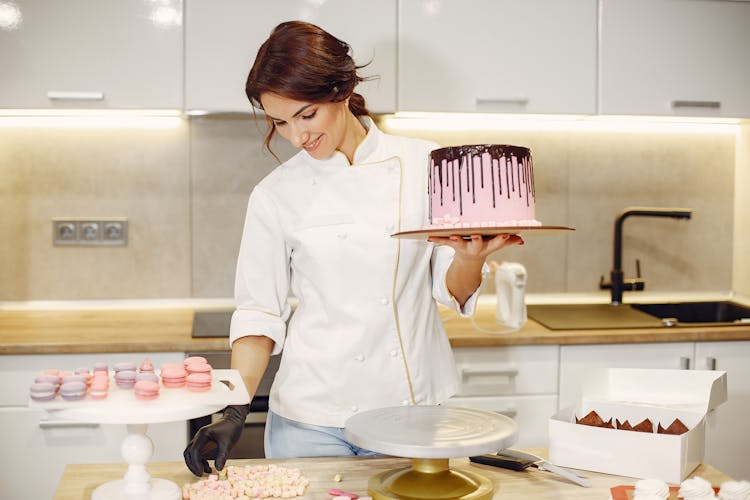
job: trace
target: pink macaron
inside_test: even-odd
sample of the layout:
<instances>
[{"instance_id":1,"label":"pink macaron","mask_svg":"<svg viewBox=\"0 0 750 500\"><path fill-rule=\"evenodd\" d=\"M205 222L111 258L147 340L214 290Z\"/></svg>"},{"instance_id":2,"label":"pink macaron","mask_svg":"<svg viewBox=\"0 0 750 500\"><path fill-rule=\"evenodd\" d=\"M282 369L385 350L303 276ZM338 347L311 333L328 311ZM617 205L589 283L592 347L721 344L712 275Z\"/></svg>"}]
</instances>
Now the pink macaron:
<instances>
[{"instance_id":1,"label":"pink macaron","mask_svg":"<svg viewBox=\"0 0 750 500\"><path fill-rule=\"evenodd\" d=\"M159 395L159 384L155 382L147 380L142 380L135 383L134 394L137 399L145 400L149 400L156 399Z\"/></svg>"},{"instance_id":2,"label":"pink macaron","mask_svg":"<svg viewBox=\"0 0 750 500\"><path fill-rule=\"evenodd\" d=\"M212 372L212 368L210 364L206 363L193 362L195 363L188 364L185 368L188 374L195 373L204 373L209 374Z\"/></svg>"},{"instance_id":3,"label":"pink macaron","mask_svg":"<svg viewBox=\"0 0 750 500\"><path fill-rule=\"evenodd\" d=\"M192 356L187 358L186 358L183 363L185 367L193 363L207 363L207 361L205 357L199 356Z\"/></svg>"},{"instance_id":4,"label":"pink macaron","mask_svg":"<svg viewBox=\"0 0 750 500\"><path fill-rule=\"evenodd\" d=\"M102 399L106 398L108 393L109 383L107 379L102 377L94 377L89 387L89 394L92 399Z\"/></svg>"},{"instance_id":5,"label":"pink macaron","mask_svg":"<svg viewBox=\"0 0 750 500\"><path fill-rule=\"evenodd\" d=\"M185 369L179 366L170 366L162 369L161 373L162 383L166 388L179 388L185 386L187 373Z\"/></svg>"},{"instance_id":6,"label":"pink macaron","mask_svg":"<svg viewBox=\"0 0 750 500\"><path fill-rule=\"evenodd\" d=\"M203 392L211 390L211 375L204 373L191 373L186 377L187 390L194 392Z\"/></svg>"}]
</instances>

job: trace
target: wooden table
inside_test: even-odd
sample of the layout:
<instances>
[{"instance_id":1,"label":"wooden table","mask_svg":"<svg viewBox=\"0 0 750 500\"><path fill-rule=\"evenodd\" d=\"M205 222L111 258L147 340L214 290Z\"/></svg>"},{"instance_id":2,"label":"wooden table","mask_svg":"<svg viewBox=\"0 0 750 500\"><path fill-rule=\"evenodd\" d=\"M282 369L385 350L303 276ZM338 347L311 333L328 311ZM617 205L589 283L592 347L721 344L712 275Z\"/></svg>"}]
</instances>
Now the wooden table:
<instances>
[{"instance_id":1,"label":"wooden table","mask_svg":"<svg viewBox=\"0 0 750 500\"><path fill-rule=\"evenodd\" d=\"M532 468L519 472L471 463L466 459L451 459L451 466L469 467L484 474L493 480L495 491L494 499L558 500L564 498L586 500L606 500L609 496L609 489L614 486L635 484L638 479L588 472L584 472L592 484L592 488L583 488L555 475ZM304 496L299 498L321 500L329 499L328 490L334 487L366 496L368 479L379 472L409 466L411 460L396 458L338 457L276 460L251 459L247 460L230 460L228 465L237 465L273 463L300 469L303 475L311 481ZM90 498L94 489L104 482L122 478L126 469L126 464L74 464L66 467L55 496L54 500L78 500ZM172 480L181 486L197 480L182 462L152 463L148 466L151 476ZM700 465L691 476L699 476L718 486L730 477L707 465ZM342 474L342 482L333 481L336 474ZM545 450L528 450L543 455Z\"/></svg>"}]
</instances>

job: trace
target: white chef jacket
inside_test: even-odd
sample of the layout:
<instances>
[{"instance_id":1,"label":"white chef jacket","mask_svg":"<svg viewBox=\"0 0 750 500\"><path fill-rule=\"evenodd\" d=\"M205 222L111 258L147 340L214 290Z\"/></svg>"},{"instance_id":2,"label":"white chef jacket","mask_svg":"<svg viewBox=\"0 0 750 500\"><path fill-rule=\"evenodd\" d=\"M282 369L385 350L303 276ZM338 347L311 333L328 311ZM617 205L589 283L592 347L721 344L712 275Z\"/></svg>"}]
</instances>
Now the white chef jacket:
<instances>
[{"instance_id":1,"label":"white chef jacket","mask_svg":"<svg viewBox=\"0 0 750 500\"><path fill-rule=\"evenodd\" d=\"M478 290L461 309L446 287L446 274L455 253L450 247L435 245L424 240L403 240L390 237L394 232L425 227L428 217L427 177L429 152L440 146L428 141L384 134L366 117L367 136L356 150L352 166L340 151L325 160L316 160L303 150L270 173L251 191L237 266L235 294L237 308L231 320L230 343L246 335L266 335L275 342L273 354L284 353L269 396L269 409L286 418L314 425L344 427L345 420L357 412L389 406L440 403L456 392L456 372L451 349L434 300L458 310L463 317L473 313ZM293 315L288 300L290 290L299 302Z\"/></svg>"}]
</instances>

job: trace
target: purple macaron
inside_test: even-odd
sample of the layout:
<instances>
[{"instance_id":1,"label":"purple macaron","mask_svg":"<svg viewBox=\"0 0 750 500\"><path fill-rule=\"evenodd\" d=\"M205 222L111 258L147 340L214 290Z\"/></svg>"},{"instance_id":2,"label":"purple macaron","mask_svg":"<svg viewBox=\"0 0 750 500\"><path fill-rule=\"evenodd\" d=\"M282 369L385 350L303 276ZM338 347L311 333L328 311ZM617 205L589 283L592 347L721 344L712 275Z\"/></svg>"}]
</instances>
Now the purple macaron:
<instances>
[{"instance_id":1,"label":"purple macaron","mask_svg":"<svg viewBox=\"0 0 750 500\"><path fill-rule=\"evenodd\" d=\"M153 372L141 372L136 375L135 382L136 380L136 382L145 380L154 382L159 383L159 376L157 375Z\"/></svg>"},{"instance_id":2,"label":"purple macaron","mask_svg":"<svg viewBox=\"0 0 750 500\"><path fill-rule=\"evenodd\" d=\"M115 379L116 385L120 388L127 389L131 389L135 385L137 373L133 370L126 370L124 371L118 371L115 375Z\"/></svg>"},{"instance_id":3,"label":"purple macaron","mask_svg":"<svg viewBox=\"0 0 750 500\"><path fill-rule=\"evenodd\" d=\"M85 382L77 381L63 383L60 388L60 393L63 399L68 400L78 400L83 398L86 393L87 387Z\"/></svg>"},{"instance_id":4,"label":"purple macaron","mask_svg":"<svg viewBox=\"0 0 750 500\"><path fill-rule=\"evenodd\" d=\"M30 387L29 394L32 400L37 401L48 401L54 399L57 391L57 387L53 384L49 382L34 382Z\"/></svg>"}]
</instances>

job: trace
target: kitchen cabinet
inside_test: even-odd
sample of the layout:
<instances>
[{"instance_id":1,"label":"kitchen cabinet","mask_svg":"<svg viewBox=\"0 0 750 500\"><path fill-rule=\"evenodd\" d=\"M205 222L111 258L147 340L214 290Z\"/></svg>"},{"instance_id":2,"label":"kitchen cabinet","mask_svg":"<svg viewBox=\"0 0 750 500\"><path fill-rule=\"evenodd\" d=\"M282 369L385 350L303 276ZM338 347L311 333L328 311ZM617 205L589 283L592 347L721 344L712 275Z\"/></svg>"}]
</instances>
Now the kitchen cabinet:
<instances>
[{"instance_id":1,"label":"kitchen cabinet","mask_svg":"<svg viewBox=\"0 0 750 500\"><path fill-rule=\"evenodd\" d=\"M597 0L475 0L469 3L459 0L445 0L438 2L399 1L398 55L398 111L486 112L594 114L596 108Z\"/></svg>"},{"instance_id":2,"label":"kitchen cabinet","mask_svg":"<svg viewBox=\"0 0 750 500\"><path fill-rule=\"evenodd\" d=\"M520 428L516 447L547 447L548 419L556 410L558 379L558 346L511 346L505 347L453 348L459 382L457 393L444 404L451 406L460 406L498 412L513 418Z\"/></svg>"},{"instance_id":3,"label":"kitchen cabinet","mask_svg":"<svg viewBox=\"0 0 750 500\"><path fill-rule=\"evenodd\" d=\"M118 354L24 355L7 355L1 357L0 374L0 427L3 431L2 444L4 452L0 458L0 498L52 498L66 464L122 462L121 445L127 434L125 425L104 425L75 422L56 419L53 414L28 406L28 389L36 374L47 368L70 370L83 366L90 367L97 361L104 361L111 365L118 362L127 361L139 363L147 356L157 367L166 362L182 363L184 353L125 353ZM182 461L182 453L187 443L187 422L149 424L147 433L154 443L153 461Z\"/></svg>"},{"instance_id":4,"label":"kitchen cabinet","mask_svg":"<svg viewBox=\"0 0 750 500\"><path fill-rule=\"evenodd\" d=\"M610 368L639 368L686 369L691 368L695 350L695 344L691 342L678 342L674 343L646 343L587 345L566 345L560 347L560 371L559 408L575 405L581 398L581 387L584 381L599 369Z\"/></svg>"},{"instance_id":5,"label":"kitchen cabinet","mask_svg":"<svg viewBox=\"0 0 750 500\"><path fill-rule=\"evenodd\" d=\"M728 474L738 479L750 479L750 429L747 424L750 406L750 341L730 341L726 342L704 342L696 343L695 354L695 369L713 369L727 372L728 400L715 411L709 413L706 420L706 441L705 462L710 463L723 470Z\"/></svg>"},{"instance_id":6,"label":"kitchen cabinet","mask_svg":"<svg viewBox=\"0 0 750 500\"><path fill-rule=\"evenodd\" d=\"M0 80L0 108L126 108L180 109L182 105L182 5L180 0L166 0L158 2L126 2L115 0L68 0L64 2L51 2L43 0L18 0L7 6L6 12L18 19L6 29L0 29L0 58L3 62L3 76Z\"/></svg>"},{"instance_id":7,"label":"kitchen cabinet","mask_svg":"<svg viewBox=\"0 0 750 500\"><path fill-rule=\"evenodd\" d=\"M258 49L278 23L290 20L301 20L314 23L350 44L355 62L359 65L370 63L359 71L362 76L378 76L375 80L363 82L356 90L363 94L371 111L386 112L395 111L396 80L396 0L374 2L369 0L335 0L312 2L308 0L297 0L278 2L227 0L218 3L210 0L186 0L185 49L185 77L186 109L226 112L251 112L250 105L244 93L245 81Z\"/></svg>"},{"instance_id":8,"label":"kitchen cabinet","mask_svg":"<svg viewBox=\"0 0 750 500\"><path fill-rule=\"evenodd\" d=\"M750 45L750 3L712 0L603 0L601 12L600 61L600 114L716 116L721 117L750 117L750 67L747 63L747 49Z\"/></svg>"}]
</instances>

